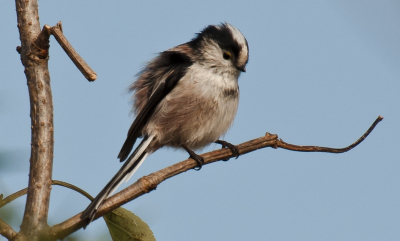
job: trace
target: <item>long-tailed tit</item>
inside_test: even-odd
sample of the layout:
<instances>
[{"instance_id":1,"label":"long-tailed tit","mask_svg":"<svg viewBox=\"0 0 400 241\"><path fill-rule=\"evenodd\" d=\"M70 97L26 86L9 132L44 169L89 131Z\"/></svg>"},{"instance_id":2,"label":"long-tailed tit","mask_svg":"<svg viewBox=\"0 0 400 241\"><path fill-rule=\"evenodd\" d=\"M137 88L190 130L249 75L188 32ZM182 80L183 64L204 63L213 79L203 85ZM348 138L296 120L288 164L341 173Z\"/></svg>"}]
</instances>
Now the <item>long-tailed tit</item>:
<instances>
[{"instance_id":1,"label":"long-tailed tit","mask_svg":"<svg viewBox=\"0 0 400 241\"><path fill-rule=\"evenodd\" d=\"M199 169L205 161L192 151L214 142L222 145L231 149L234 155L239 156L237 148L228 142L219 140L220 136L226 133L233 121L237 111L239 97L238 78L241 72L245 72L245 67L248 61L249 52L247 41L240 31L228 23L217 25L210 25L197 34L191 41L162 52L148 63L139 74L138 80L130 86L130 90L134 92L133 98L136 118L130 128L125 142L118 156L121 162L128 159L117 173L82 214L81 219L87 219L87 225L93 220L97 212L109 195L125 180L127 181L140 166L149 154L164 146L183 147L198 164ZM144 138L132 154L128 157L138 137Z\"/></svg>"}]
</instances>

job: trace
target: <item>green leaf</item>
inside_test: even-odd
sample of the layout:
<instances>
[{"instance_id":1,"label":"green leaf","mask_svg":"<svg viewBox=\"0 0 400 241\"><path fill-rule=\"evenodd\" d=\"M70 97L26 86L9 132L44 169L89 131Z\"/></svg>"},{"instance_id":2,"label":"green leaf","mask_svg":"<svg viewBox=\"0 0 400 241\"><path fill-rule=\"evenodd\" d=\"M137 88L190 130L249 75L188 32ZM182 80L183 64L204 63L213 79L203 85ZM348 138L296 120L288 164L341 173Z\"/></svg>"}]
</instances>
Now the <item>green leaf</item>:
<instances>
[{"instance_id":1,"label":"green leaf","mask_svg":"<svg viewBox=\"0 0 400 241\"><path fill-rule=\"evenodd\" d=\"M108 227L111 236L114 241L154 241L156 240L151 230L148 225L137 216L128 210L120 207L111 212L107 214L103 217Z\"/></svg>"}]
</instances>

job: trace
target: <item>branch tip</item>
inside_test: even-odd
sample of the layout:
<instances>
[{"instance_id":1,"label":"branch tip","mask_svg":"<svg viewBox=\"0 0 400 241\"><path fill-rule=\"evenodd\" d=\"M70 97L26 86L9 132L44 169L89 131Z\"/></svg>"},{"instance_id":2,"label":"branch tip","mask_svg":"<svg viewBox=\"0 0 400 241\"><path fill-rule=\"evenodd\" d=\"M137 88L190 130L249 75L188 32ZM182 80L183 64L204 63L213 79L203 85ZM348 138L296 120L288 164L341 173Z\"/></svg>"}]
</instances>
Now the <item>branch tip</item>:
<instances>
[{"instance_id":1,"label":"branch tip","mask_svg":"<svg viewBox=\"0 0 400 241\"><path fill-rule=\"evenodd\" d=\"M62 23L60 20L56 25L60 30L62 32L63 32Z\"/></svg>"},{"instance_id":2,"label":"branch tip","mask_svg":"<svg viewBox=\"0 0 400 241\"><path fill-rule=\"evenodd\" d=\"M369 135L379 122L383 120L383 116L378 116L377 118L369 128L360 138L350 145L346 147L342 148L318 147L320 146L303 146L295 145L287 143L280 139L277 144L278 144L278 146L284 149L295 151L306 152L320 152L339 153L343 153L348 151L352 149L361 143Z\"/></svg>"}]
</instances>

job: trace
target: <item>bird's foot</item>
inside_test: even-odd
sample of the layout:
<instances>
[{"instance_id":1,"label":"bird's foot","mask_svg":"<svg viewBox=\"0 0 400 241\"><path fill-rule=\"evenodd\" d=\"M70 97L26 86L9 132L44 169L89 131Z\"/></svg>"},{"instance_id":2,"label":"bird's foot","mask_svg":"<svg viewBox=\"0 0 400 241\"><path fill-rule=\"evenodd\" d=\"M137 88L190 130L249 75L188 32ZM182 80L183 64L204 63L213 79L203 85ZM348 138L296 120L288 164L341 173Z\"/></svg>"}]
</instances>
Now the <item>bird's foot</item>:
<instances>
[{"instance_id":1,"label":"bird's foot","mask_svg":"<svg viewBox=\"0 0 400 241\"><path fill-rule=\"evenodd\" d=\"M194 168L196 169L194 170L200 170L204 164L205 163L203 158L185 145L181 145L188 153L191 156L189 157L193 159L197 162L198 166Z\"/></svg>"},{"instance_id":2,"label":"bird's foot","mask_svg":"<svg viewBox=\"0 0 400 241\"><path fill-rule=\"evenodd\" d=\"M226 141L221 140L218 140L214 142L223 146L221 147L224 148L229 148L234 156L236 157L236 159L239 157L240 153L239 154L239 149L234 145ZM228 161L230 158L226 159L222 160L224 161Z\"/></svg>"}]
</instances>

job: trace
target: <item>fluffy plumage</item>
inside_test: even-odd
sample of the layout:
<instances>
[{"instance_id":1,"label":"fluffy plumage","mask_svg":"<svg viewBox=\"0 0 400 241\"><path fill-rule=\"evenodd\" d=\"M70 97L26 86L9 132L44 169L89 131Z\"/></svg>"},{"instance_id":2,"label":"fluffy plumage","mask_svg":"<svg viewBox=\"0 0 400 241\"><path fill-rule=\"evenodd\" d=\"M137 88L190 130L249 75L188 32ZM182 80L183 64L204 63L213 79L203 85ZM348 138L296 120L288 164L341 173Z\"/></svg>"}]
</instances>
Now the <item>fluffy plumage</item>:
<instances>
[{"instance_id":1,"label":"fluffy plumage","mask_svg":"<svg viewBox=\"0 0 400 241\"><path fill-rule=\"evenodd\" d=\"M136 117L128 133L127 138L118 156L121 162L128 159L118 172L83 213L81 217L90 223L105 200L119 185L123 181L133 174L149 154L164 146L198 149L218 140L221 135L225 134L233 122L237 110L239 97L238 76L243 72L248 61L248 45L246 40L239 30L229 24L225 23L220 25L210 25L197 34L191 41L162 52L147 64L145 68L140 72L137 81L130 86L130 90L134 92L133 98ZM134 152L128 157L138 137L144 138Z\"/></svg>"}]
</instances>

